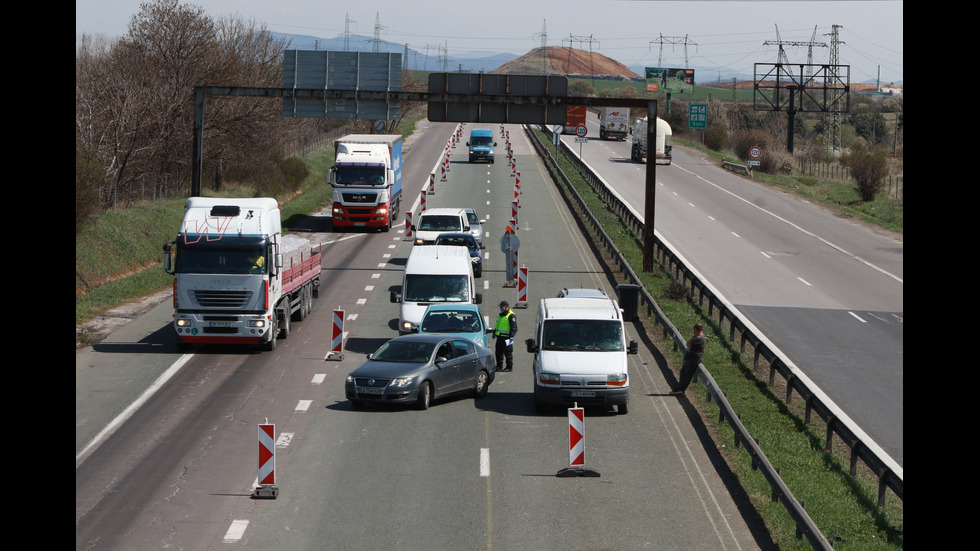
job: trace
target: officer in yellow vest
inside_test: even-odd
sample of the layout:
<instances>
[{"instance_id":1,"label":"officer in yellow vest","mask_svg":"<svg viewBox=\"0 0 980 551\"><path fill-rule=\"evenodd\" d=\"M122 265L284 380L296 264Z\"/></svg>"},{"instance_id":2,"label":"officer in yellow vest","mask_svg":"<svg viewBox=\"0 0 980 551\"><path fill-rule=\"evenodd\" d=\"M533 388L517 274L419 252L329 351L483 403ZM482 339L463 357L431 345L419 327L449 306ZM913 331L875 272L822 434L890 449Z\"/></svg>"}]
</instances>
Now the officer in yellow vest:
<instances>
[{"instance_id":1,"label":"officer in yellow vest","mask_svg":"<svg viewBox=\"0 0 980 551\"><path fill-rule=\"evenodd\" d=\"M492 331L493 335L496 340L495 344L496 364L498 371L512 371L513 367L513 346L514 338L517 332L517 324L516 315L510 310L508 301L502 301L500 304L500 312ZM506 360L506 369L500 368Z\"/></svg>"}]
</instances>

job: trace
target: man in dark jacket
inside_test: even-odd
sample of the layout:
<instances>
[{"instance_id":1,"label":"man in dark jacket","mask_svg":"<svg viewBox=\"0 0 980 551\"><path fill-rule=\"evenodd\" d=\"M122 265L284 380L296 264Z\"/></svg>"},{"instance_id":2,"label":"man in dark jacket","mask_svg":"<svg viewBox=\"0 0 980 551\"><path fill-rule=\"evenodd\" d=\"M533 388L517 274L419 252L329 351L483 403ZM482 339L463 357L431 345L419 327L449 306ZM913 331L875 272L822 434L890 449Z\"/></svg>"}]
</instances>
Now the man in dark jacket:
<instances>
[{"instance_id":1,"label":"man in dark jacket","mask_svg":"<svg viewBox=\"0 0 980 551\"><path fill-rule=\"evenodd\" d=\"M693 378L702 360L706 342L706 338L703 332L703 328L701 323L696 323L693 328L694 334L686 344L687 350L685 354L682 368L680 372L678 384L676 388L669 394L673 395L683 395Z\"/></svg>"},{"instance_id":2,"label":"man in dark jacket","mask_svg":"<svg viewBox=\"0 0 980 551\"><path fill-rule=\"evenodd\" d=\"M510 310L508 301L502 301L500 304L500 312L492 331L495 341L495 347L496 363L498 371L512 371L513 367L513 344L517 331L517 324L516 315ZM506 360L506 369L500 369L504 364Z\"/></svg>"}]
</instances>

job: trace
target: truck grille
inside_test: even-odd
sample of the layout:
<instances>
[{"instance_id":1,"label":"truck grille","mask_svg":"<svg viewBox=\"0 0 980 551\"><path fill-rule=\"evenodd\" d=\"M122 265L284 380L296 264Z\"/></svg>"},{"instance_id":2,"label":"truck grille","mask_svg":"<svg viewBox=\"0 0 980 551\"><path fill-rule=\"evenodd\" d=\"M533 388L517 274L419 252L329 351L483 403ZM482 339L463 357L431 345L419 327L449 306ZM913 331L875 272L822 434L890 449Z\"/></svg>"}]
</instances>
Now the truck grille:
<instances>
[{"instance_id":1,"label":"truck grille","mask_svg":"<svg viewBox=\"0 0 980 551\"><path fill-rule=\"evenodd\" d=\"M237 290L233 291L221 290L195 290L194 297L199 306L203 308L244 308L248 303L251 297L252 292L247 290Z\"/></svg>"},{"instance_id":2,"label":"truck grille","mask_svg":"<svg viewBox=\"0 0 980 551\"><path fill-rule=\"evenodd\" d=\"M369 203L373 204L377 202L377 193L342 193L341 195L345 203Z\"/></svg>"}]
</instances>

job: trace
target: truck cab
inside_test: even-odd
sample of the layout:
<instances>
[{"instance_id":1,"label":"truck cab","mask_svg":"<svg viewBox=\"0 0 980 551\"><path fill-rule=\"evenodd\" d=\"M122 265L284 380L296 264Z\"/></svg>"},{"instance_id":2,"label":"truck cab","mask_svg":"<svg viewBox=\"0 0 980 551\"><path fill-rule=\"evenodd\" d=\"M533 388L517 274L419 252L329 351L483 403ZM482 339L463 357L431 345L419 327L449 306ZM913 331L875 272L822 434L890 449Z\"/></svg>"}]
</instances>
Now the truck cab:
<instances>
[{"instance_id":1,"label":"truck cab","mask_svg":"<svg viewBox=\"0 0 980 551\"><path fill-rule=\"evenodd\" d=\"M471 131L469 141L465 142L469 149L469 162L471 163L482 160L488 161L490 164L494 163L494 149L496 142L494 141L492 131L488 129L475 129Z\"/></svg>"}]
</instances>

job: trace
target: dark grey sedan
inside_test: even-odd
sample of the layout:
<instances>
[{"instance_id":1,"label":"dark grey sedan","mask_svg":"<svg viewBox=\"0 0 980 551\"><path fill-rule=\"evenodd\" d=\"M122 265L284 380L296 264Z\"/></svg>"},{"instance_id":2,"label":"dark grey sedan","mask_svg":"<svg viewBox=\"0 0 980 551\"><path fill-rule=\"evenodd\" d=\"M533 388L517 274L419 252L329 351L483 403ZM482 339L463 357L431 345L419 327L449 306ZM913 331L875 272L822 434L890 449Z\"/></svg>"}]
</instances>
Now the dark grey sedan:
<instances>
[{"instance_id":1,"label":"dark grey sedan","mask_svg":"<svg viewBox=\"0 0 980 551\"><path fill-rule=\"evenodd\" d=\"M419 409L427 409L433 399L457 393L469 393L478 398L485 396L495 374L495 363L492 350L477 345L467 338L448 335L412 334L395 338L385 343L363 364L348 375L345 386L346 397L355 408L367 403L412 403Z\"/></svg>"}]
</instances>

